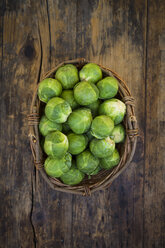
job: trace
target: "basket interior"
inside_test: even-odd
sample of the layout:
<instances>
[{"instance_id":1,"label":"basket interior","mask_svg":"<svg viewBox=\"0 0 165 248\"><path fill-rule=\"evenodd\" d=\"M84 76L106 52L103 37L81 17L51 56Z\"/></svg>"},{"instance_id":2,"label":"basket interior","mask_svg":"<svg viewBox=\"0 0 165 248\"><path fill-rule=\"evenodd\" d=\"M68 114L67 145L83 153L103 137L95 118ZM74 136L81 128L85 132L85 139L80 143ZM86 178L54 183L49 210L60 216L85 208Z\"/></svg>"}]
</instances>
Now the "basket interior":
<instances>
[{"instance_id":1,"label":"basket interior","mask_svg":"<svg viewBox=\"0 0 165 248\"><path fill-rule=\"evenodd\" d=\"M110 170L106 170L102 169L97 175L94 175L89 177L86 175L82 182L78 185L72 186L72 188L85 185L92 186L93 184L93 186L100 183L100 184L105 181L108 175L112 174L114 170L116 171L118 166ZM122 157L125 149L125 141L124 143L118 144L116 144L116 148L117 148L120 154L120 157ZM50 181L56 184L58 184L62 186L67 186L68 188L68 185L63 184L60 180L60 179L49 177ZM44 112L45 105L44 103L39 101L40 106L39 109L39 114L41 117ZM78 69L79 71L86 63L81 64L79 63L74 63ZM119 86L119 90L116 96L116 98L122 100L122 93L120 92L120 88ZM108 73L103 70L103 77L110 76L110 75L113 76L109 71ZM45 160L47 156L43 150L42 151L43 161ZM50 74L46 77L50 77L54 78L55 76L55 70L54 72ZM122 123L125 127L126 129L126 121L124 118L124 120ZM39 138L41 143L42 138L40 134ZM120 85L120 81L118 79L119 83ZM74 155L73 158L74 160ZM88 149L88 146L87 147ZM120 166L120 163L119 164Z\"/></svg>"}]
</instances>

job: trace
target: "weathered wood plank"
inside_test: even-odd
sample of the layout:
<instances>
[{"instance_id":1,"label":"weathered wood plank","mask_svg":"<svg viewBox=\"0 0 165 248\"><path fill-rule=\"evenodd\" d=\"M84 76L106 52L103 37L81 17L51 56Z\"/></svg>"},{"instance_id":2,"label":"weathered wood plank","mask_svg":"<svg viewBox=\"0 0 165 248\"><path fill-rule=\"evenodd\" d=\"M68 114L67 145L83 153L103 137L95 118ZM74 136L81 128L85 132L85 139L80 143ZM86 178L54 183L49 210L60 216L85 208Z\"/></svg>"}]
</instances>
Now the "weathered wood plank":
<instances>
[{"instance_id":1,"label":"weathered wood plank","mask_svg":"<svg viewBox=\"0 0 165 248\"><path fill-rule=\"evenodd\" d=\"M54 66L65 60L75 58L76 56L76 1L68 1L60 0L58 1L53 0L49 1L37 1L34 6L37 10L36 17L38 21L38 26L40 33L40 37L42 52L41 73L40 77ZM40 248L53 247L64 247L68 248L72 246L72 195L53 191L41 177L39 173L38 191L34 189L33 214L33 218L32 218L35 231L36 241L36 247Z\"/></svg>"},{"instance_id":2,"label":"weathered wood plank","mask_svg":"<svg viewBox=\"0 0 165 248\"><path fill-rule=\"evenodd\" d=\"M164 130L165 126L165 119L164 115L165 105L165 55L165 6L164 1L154 1L149 2L148 15L148 26L147 49L147 68L146 101L146 148L145 155L146 153L145 166L145 177L144 200L144 247L165 247L165 217L164 213L165 201L164 195L165 191L165 172L164 168L165 164L165 154L164 150L165 138L165 134Z\"/></svg>"},{"instance_id":3,"label":"weathered wood plank","mask_svg":"<svg viewBox=\"0 0 165 248\"><path fill-rule=\"evenodd\" d=\"M35 247L33 228L31 219L32 205L32 174L33 170L28 138L28 130L26 117L28 113L31 100L31 96L34 83L37 80L39 59L38 54L38 39L36 35L36 28L35 21L33 17L33 13L29 6L23 2L17 4L10 1L1 1L3 11L1 14L1 48L2 48L0 56L1 62L1 77L0 82L1 94L0 113L1 111L0 126L0 138L1 142L0 155L0 193L1 197L0 212L1 217L0 232L0 239L1 237L0 247Z\"/></svg>"},{"instance_id":4,"label":"weathered wood plank","mask_svg":"<svg viewBox=\"0 0 165 248\"><path fill-rule=\"evenodd\" d=\"M145 108L145 56L146 20L145 13L147 7L145 1L79 1L77 13L78 17L77 24L77 51L78 57L83 57L102 64L111 68L118 72L126 81L132 93L136 99L137 106L136 112L141 132L141 136L138 141L137 152L132 163L124 173L112 184L111 188L103 192L96 193L90 198L85 199L77 196L73 196L73 247L80 247L85 239L84 247L142 247L143 243L143 174L144 152Z\"/></svg>"}]
</instances>

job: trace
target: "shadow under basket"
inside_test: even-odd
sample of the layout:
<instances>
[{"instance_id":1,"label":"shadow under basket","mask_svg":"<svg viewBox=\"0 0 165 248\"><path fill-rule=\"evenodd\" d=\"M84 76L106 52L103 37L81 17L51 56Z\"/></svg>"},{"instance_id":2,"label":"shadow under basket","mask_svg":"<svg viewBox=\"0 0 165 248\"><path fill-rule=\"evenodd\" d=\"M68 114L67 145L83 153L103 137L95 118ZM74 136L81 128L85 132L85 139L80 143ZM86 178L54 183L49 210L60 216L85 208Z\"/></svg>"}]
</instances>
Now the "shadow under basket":
<instances>
[{"instance_id":1,"label":"shadow under basket","mask_svg":"<svg viewBox=\"0 0 165 248\"><path fill-rule=\"evenodd\" d=\"M33 95L30 111L30 114L28 115L29 133L30 144L34 161L35 167L40 172L42 176L50 186L52 188L59 191L64 192L83 195L90 195L94 192L98 190L104 189L110 186L113 180L121 174L127 167L130 163L133 157L135 151L137 140L138 131L137 127L137 123L134 110L134 98L132 97L129 89L125 82L115 72L110 69L98 64L102 70L104 76L113 76L118 80L119 84L119 92L117 97L121 99L126 105L126 115L124 120L124 124L126 129L126 135L125 142L121 144L118 148L120 153L121 159L118 165L111 170L102 170L96 175L92 176L89 180L87 175L80 184L74 186L70 186L63 183L58 179L50 177L46 173L44 169L44 165L45 155L40 145L40 136L38 127L43 105L40 101L37 95L38 87L38 83ZM73 64L80 70L83 66L90 62L82 58L78 58L80 59L71 60L61 63L57 66L45 74L41 81L46 78L50 77L54 77L56 70L63 65L68 64Z\"/></svg>"}]
</instances>

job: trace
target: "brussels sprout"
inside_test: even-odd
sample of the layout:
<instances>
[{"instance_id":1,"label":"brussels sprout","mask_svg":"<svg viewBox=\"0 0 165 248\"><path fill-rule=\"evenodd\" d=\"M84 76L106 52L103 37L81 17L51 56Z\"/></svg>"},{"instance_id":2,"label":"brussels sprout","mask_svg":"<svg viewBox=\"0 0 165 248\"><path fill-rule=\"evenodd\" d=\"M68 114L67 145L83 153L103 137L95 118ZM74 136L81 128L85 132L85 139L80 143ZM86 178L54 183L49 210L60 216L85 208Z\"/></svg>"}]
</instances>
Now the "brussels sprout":
<instances>
[{"instance_id":1,"label":"brussels sprout","mask_svg":"<svg viewBox=\"0 0 165 248\"><path fill-rule=\"evenodd\" d=\"M100 102L99 98L98 100L86 106L86 107L90 109L92 113L92 116L96 116L97 115L100 103Z\"/></svg>"},{"instance_id":2,"label":"brussels sprout","mask_svg":"<svg viewBox=\"0 0 165 248\"><path fill-rule=\"evenodd\" d=\"M102 79L102 71L98 65L93 63L89 63L85 65L84 65L82 69L81 69L79 73L80 79L82 81L87 81L91 83L95 83L100 80Z\"/></svg>"},{"instance_id":3,"label":"brussels sprout","mask_svg":"<svg viewBox=\"0 0 165 248\"><path fill-rule=\"evenodd\" d=\"M47 174L52 177L57 177L57 178L62 176L64 173L68 172L71 167L72 162L72 158L71 154L67 153L61 158L53 158L49 156L45 161L44 166L44 168Z\"/></svg>"},{"instance_id":4,"label":"brussels sprout","mask_svg":"<svg viewBox=\"0 0 165 248\"><path fill-rule=\"evenodd\" d=\"M62 180L62 182L68 185L72 185L72 186L80 183L83 179L85 175L84 174L84 173L79 170L74 166L72 166L70 170L62 175L60 179Z\"/></svg>"},{"instance_id":5,"label":"brussels sprout","mask_svg":"<svg viewBox=\"0 0 165 248\"><path fill-rule=\"evenodd\" d=\"M108 137L100 140L96 139L95 138L91 141L89 146L91 151L94 156L100 158L104 158L109 156L114 152L115 146L115 142Z\"/></svg>"},{"instance_id":6,"label":"brussels sprout","mask_svg":"<svg viewBox=\"0 0 165 248\"><path fill-rule=\"evenodd\" d=\"M84 135L80 134L69 133L71 134L68 134L67 136L69 143L69 148L68 150L71 154L76 155L80 153L85 150L86 147L88 142L88 138Z\"/></svg>"},{"instance_id":7,"label":"brussels sprout","mask_svg":"<svg viewBox=\"0 0 165 248\"><path fill-rule=\"evenodd\" d=\"M107 137L111 134L113 129L114 129L114 122L109 116L103 115L102 115L95 117L96 118L92 121L91 128L91 134L98 139L102 139Z\"/></svg>"},{"instance_id":8,"label":"brussels sprout","mask_svg":"<svg viewBox=\"0 0 165 248\"><path fill-rule=\"evenodd\" d=\"M100 115L104 114L102 115L107 115L112 118L112 121L113 119L115 125L119 124L123 119L126 112L126 105L121 101L115 98L112 99L108 100L107 100L102 103L99 108L99 113Z\"/></svg>"},{"instance_id":9,"label":"brussels sprout","mask_svg":"<svg viewBox=\"0 0 165 248\"><path fill-rule=\"evenodd\" d=\"M62 133L59 131L55 131L50 133L45 137L44 148L45 153L50 156L55 157L60 157L64 156L68 149L69 145L67 137Z\"/></svg>"},{"instance_id":10,"label":"brussels sprout","mask_svg":"<svg viewBox=\"0 0 165 248\"><path fill-rule=\"evenodd\" d=\"M102 158L100 161L100 167L106 169L110 169L119 164L120 160L120 156L118 151L116 150L118 149L115 149L112 155L105 158Z\"/></svg>"},{"instance_id":11,"label":"brussels sprout","mask_svg":"<svg viewBox=\"0 0 165 248\"><path fill-rule=\"evenodd\" d=\"M119 143L124 141L125 137L125 129L123 125L121 124L119 124L115 126L110 136L110 138L111 138L116 142L114 143Z\"/></svg>"},{"instance_id":12,"label":"brussels sprout","mask_svg":"<svg viewBox=\"0 0 165 248\"><path fill-rule=\"evenodd\" d=\"M85 174L89 175L94 175L98 174L98 173L101 169L99 165L95 170L88 174L88 173Z\"/></svg>"},{"instance_id":13,"label":"brussels sprout","mask_svg":"<svg viewBox=\"0 0 165 248\"><path fill-rule=\"evenodd\" d=\"M81 153L82 154L77 155L76 160L77 168L81 171L85 173L88 173L88 175L91 173L98 167L99 163L99 159L93 156L91 152L87 150Z\"/></svg>"},{"instance_id":14,"label":"brussels sprout","mask_svg":"<svg viewBox=\"0 0 165 248\"><path fill-rule=\"evenodd\" d=\"M68 123L73 132L77 134L82 134L88 131L90 127L92 120L92 115L90 109L84 108L80 108L82 109L77 109L73 111L70 115L68 119Z\"/></svg>"},{"instance_id":15,"label":"brussels sprout","mask_svg":"<svg viewBox=\"0 0 165 248\"><path fill-rule=\"evenodd\" d=\"M57 123L63 123L65 122L72 111L72 110L68 102L63 99L58 97L54 97L48 102L45 108L45 113L48 119Z\"/></svg>"},{"instance_id":16,"label":"brussels sprout","mask_svg":"<svg viewBox=\"0 0 165 248\"><path fill-rule=\"evenodd\" d=\"M116 78L112 77L105 77L105 78L98 82L97 85L97 86L99 90L99 98L104 99L112 98L113 97L117 94L118 90L118 82Z\"/></svg>"},{"instance_id":17,"label":"brussels sprout","mask_svg":"<svg viewBox=\"0 0 165 248\"><path fill-rule=\"evenodd\" d=\"M99 95L99 91L95 85L91 83L83 81L79 83L74 87L74 97L75 99L79 104L84 106L87 105L94 103L98 99Z\"/></svg>"},{"instance_id":18,"label":"brussels sprout","mask_svg":"<svg viewBox=\"0 0 165 248\"><path fill-rule=\"evenodd\" d=\"M74 86L79 80L78 70L77 70L76 66L75 66L71 64L67 64L67 65L62 66L56 71L55 78L60 81L60 82L62 85L64 89L70 89L74 87Z\"/></svg>"},{"instance_id":19,"label":"brussels sprout","mask_svg":"<svg viewBox=\"0 0 165 248\"><path fill-rule=\"evenodd\" d=\"M40 82L38 89L38 96L41 101L46 103L53 97L58 96L60 95L62 91L62 87L59 81L55 79L49 78L44 79L42 82Z\"/></svg>"},{"instance_id":20,"label":"brussels sprout","mask_svg":"<svg viewBox=\"0 0 165 248\"><path fill-rule=\"evenodd\" d=\"M79 105L74 98L74 95L73 90L64 90L61 95L61 99L62 98L67 101L70 105L72 109L74 109L78 107Z\"/></svg>"},{"instance_id":21,"label":"brussels sprout","mask_svg":"<svg viewBox=\"0 0 165 248\"><path fill-rule=\"evenodd\" d=\"M39 126L40 133L44 136L45 136L50 132L59 130L57 131L60 131L62 130L62 124L53 122L48 119L45 115L43 115L40 121Z\"/></svg>"},{"instance_id":22,"label":"brussels sprout","mask_svg":"<svg viewBox=\"0 0 165 248\"><path fill-rule=\"evenodd\" d=\"M62 124L62 131L64 134L68 134L71 130L69 126L68 121L66 121L66 122Z\"/></svg>"}]
</instances>

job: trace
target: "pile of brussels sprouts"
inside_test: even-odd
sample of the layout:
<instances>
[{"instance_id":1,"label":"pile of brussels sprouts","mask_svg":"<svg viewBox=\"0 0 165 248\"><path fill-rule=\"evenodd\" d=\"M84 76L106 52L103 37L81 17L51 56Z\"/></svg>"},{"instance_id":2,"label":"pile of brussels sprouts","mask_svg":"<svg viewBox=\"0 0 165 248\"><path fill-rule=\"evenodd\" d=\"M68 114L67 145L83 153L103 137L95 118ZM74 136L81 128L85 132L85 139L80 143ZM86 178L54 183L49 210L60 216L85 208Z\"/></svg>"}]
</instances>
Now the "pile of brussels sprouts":
<instances>
[{"instance_id":1,"label":"pile of brussels sprouts","mask_svg":"<svg viewBox=\"0 0 165 248\"><path fill-rule=\"evenodd\" d=\"M42 146L45 152L48 156L45 161L44 168L48 175L55 178L59 178L64 183L68 185L75 185L80 183L83 179L85 174L89 176L95 175L102 169L110 169L117 165L121 159L118 151L115 147L116 143L123 142L125 137L125 131L124 127L121 123L126 112L126 106L121 100L114 98L117 94L118 90L118 82L116 78L108 76L103 78L102 71L99 66L93 63L88 63L81 68L80 72L73 64L68 64L60 67L55 74L55 78L48 78L40 82L38 89L38 96L41 102L46 103L45 110L45 114L40 118L39 129L43 137Z\"/></svg>"}]
</instances>

